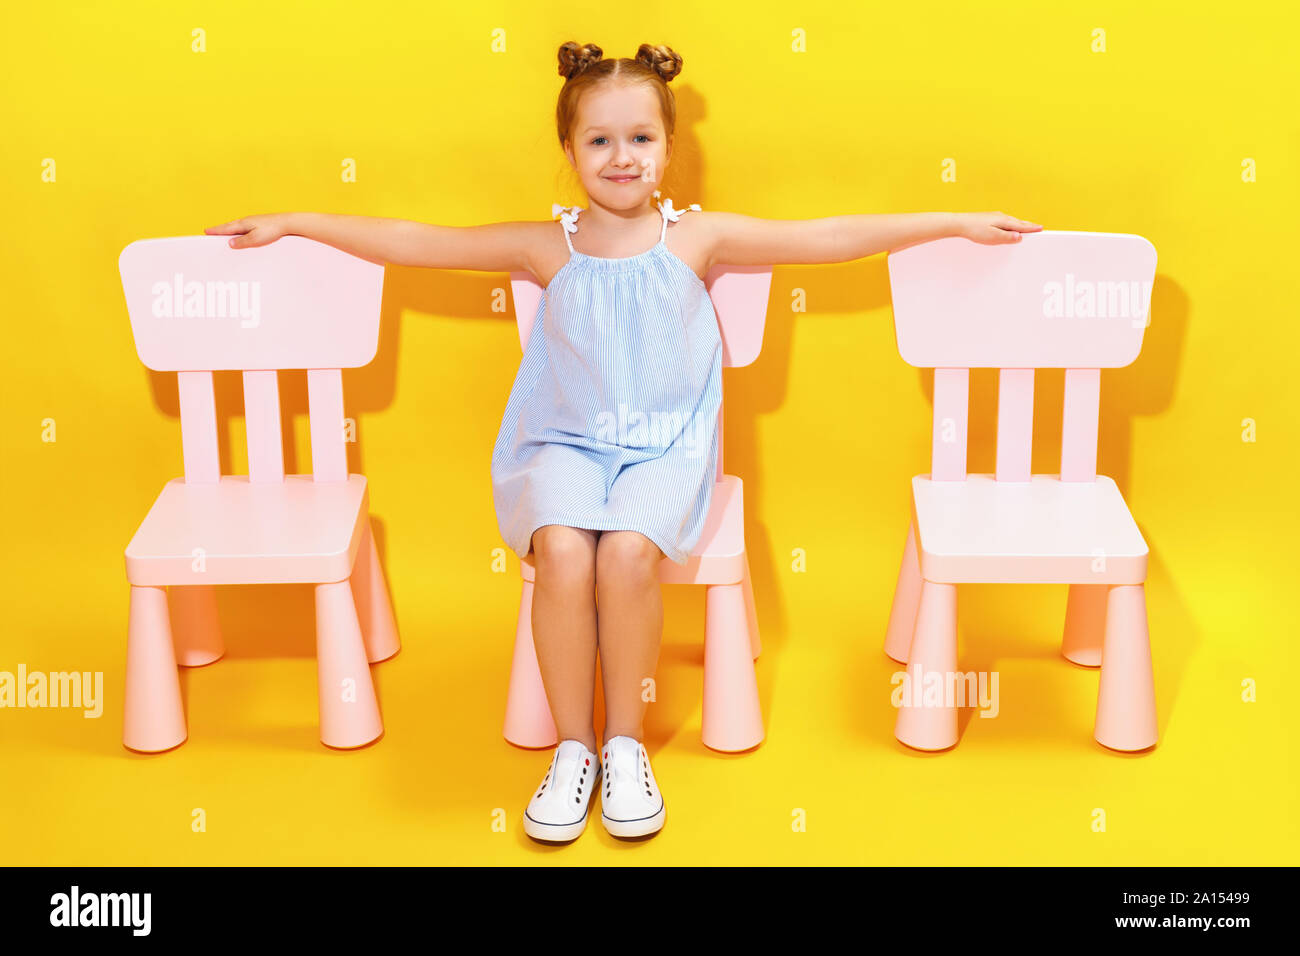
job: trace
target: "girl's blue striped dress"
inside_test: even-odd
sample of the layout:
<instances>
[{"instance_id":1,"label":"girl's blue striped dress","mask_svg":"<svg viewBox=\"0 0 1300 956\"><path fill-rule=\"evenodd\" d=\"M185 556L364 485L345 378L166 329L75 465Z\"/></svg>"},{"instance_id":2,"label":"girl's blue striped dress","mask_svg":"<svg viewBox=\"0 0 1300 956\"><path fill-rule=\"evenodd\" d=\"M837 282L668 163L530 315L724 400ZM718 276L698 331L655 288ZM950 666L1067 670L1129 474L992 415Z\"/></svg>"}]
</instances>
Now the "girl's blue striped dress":
<instances>
[{"instance_id":1,"label":"girl's blue striped dress","mask_svg":"<svg viewBox=\"0 0 1300 956\"><path fill-rule=\"evenodd\" d=\"M533 531L548 523L595 530L636 530L650 539L674 562L684 566L701 535L716 477L718 450L717 418L721 400L721 341L716 314L703 282L666 244L667 226L683 214L668 201L657 204L664 220L658 244L643 253L625 258L599 258L575 251L570 238L582 207L557 207L571 256L546 287L506 407L490 463L497 519L502 538L522 559L530 550Z\"/></svg>"}]
</instances>

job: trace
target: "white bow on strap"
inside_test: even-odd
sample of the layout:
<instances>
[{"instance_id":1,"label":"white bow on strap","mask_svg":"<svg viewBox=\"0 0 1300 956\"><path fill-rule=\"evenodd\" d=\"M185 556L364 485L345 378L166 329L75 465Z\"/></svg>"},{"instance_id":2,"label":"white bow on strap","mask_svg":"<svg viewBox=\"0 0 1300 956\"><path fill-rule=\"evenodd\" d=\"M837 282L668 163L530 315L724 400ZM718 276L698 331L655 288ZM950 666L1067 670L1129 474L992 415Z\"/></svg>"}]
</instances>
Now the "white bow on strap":
<instances>
[{"instance_id":1,"label":"white bow on strap","mask_svg":"<svg viewBox=\"0 0 1300 956\"><path fill-rule=\"evenodd\" d=\"M558 214L566 232L572 233L576 232L576 223L579 213L584 208L577 206L565 207L558 204L553 204L551 213L553 220Z\"/></svg>"},{"instance_id":2,"label":"white bow on strap","mask_svg":"<svg viewBox=\"0 0 1300 956\"><path fill-rule=\"evenodd\" d=\"M663 215L670 220L676 222L684 212L688 210L701 211L701 206L697 203L693 203L686 209L678 210L673 208L672 199L668 198L658 204ZM659 195L659 191L655 191L655 196Z\"/></svg>"}]
</instances>

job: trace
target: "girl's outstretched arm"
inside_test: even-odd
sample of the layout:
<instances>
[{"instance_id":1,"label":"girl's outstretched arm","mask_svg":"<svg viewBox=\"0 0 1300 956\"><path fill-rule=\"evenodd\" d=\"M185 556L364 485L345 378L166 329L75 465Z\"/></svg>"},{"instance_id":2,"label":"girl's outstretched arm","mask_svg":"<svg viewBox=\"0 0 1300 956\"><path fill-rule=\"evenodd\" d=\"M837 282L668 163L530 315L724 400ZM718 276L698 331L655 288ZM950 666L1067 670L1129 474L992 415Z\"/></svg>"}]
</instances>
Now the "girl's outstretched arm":
<instances>
[{"instance_id":1,"label":"girl's outstretched arm","mask_svg":"<svg viewBox=\"0 0 1300 956\"><path fill-rule=\"evenodd\" d=\"M710 264L753 265L802 264L844 262L902 248L915 243L950 236L962 236L978 243L993 244L1018 241L1021 233L1041 231L1042 226L997 212L954 213L945 212L845 215L805 220L773 220L721 212L703 212L702 219L707 219L712 253Z\"/></svg>"},{"instance_id":2,"label":"girl's outstretched arm","mask_svg":"<svg viewBox=\"0 0 1300 956\"><path fill-rule=\"evenodd\" d=\"M265 245L288 234L311 238L377 264L501 272L531 270L529 255L539 230L552 224L526 221L502 222L466 227L442 226L401 219L305 212L292 212L249 216L204 230L208 235L231 235L231 248L245 248Z\"/></svg>"}]
</instances>

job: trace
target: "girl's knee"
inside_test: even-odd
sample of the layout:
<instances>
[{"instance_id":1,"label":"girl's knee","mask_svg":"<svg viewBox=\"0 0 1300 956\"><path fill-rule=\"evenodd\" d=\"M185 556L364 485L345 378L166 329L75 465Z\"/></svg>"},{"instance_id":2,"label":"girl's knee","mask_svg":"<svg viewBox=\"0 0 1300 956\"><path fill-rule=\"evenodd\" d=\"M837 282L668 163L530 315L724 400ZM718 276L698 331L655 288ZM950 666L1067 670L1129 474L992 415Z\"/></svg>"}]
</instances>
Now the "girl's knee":
<instances>
[{"instance_id":1,"label":"girl's knee","mask_svg":"<svg viewBox=\"0 0 1300 956\"><path fill-rule=\"evenodd\" d=\"M663 551L649 538L639 532L630 531L608 531L602 533L597 550L597 577L620 581L657 580L659 564L664 557Z\"/></svg>"},{"instance_id":2,"label":"girl's knee","mask_svg":"<svg viewBox=\"0 0 1300 956\"><path fill-rule=\"evenodd\" d=\"M550 581L580 583L592 581L595 571L595 538L591 532L562 525L546 525L537 529L532 536L531 548L537 573Z\"/></svg>"}]
</instances>

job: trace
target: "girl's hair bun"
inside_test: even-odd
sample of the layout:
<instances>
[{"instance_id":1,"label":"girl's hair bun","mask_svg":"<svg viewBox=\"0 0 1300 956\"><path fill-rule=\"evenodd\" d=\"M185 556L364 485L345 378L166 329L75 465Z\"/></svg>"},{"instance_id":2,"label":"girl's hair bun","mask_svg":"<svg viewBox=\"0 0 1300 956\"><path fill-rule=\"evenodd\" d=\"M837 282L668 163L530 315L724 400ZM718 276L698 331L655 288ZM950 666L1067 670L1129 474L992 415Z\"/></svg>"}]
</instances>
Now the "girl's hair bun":
<instances>
[{"instance_id":1,"label":"girl's hair bun","mask_svg":"<svg viewBox=\"0 0 1300 956\"><path fill-rule=\"evenodd\" d=\"M558 52L559 72L566 80L578 75L602 58L603 52L600 47L590 43L583 45L570 41L561 45Z\"/></svg>"},{"instance_id":2,"label":"girl's hair bun","mask_svg":"<svg viewBox=\"0 0 1300 956\"><path fill-rule=\"evenodd\" d=\"M681 55L672 50L670 46L662 45L641 44L634 58L644 63L662 78L663 82L669 82L681 72L683 61Z\"/></svg>"}]
</instances>

